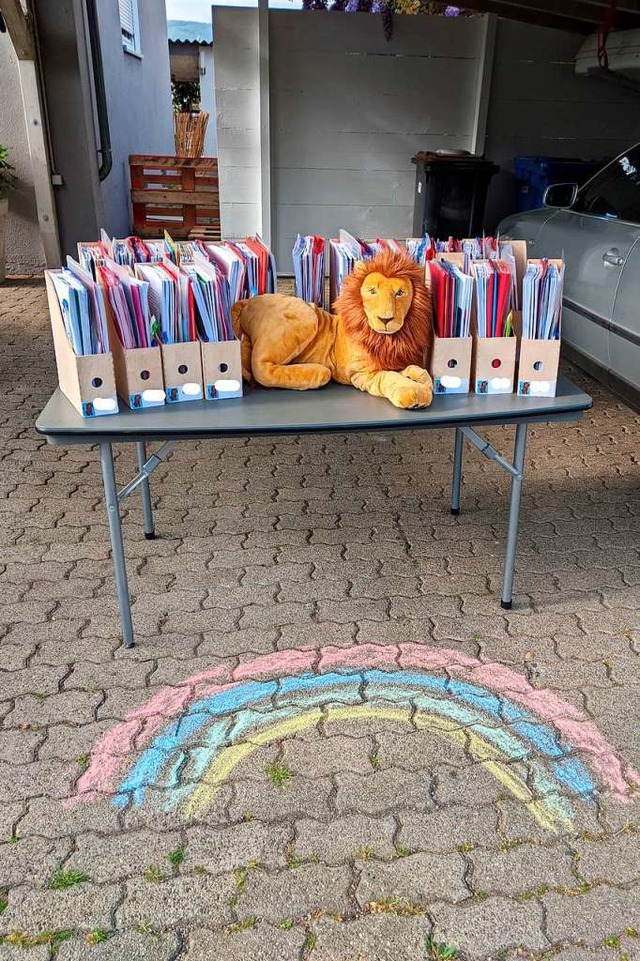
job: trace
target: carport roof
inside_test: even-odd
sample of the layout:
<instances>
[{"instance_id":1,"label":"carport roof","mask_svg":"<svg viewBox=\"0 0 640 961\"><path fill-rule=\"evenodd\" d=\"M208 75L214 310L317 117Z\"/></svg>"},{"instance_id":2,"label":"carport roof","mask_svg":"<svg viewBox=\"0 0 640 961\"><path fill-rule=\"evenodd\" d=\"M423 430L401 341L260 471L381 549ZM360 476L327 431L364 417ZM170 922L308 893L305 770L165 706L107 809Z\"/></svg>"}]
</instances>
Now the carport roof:
<instances>
[{"instance_id":1,"label":"carport roof","mask_svg":"<svg viewBox=\"0 0 640 961\"><path fill-rule=\"evenodd\" d=\"M479 12L494 13L502 17L529 23L554 27L587 34L592 33L603 23L611 7L610 0L462 0L459 6ZM616 10L613 25L617 29L627 29L640 28L640 0L613 0Z\"/></svg>"}]
</instances>

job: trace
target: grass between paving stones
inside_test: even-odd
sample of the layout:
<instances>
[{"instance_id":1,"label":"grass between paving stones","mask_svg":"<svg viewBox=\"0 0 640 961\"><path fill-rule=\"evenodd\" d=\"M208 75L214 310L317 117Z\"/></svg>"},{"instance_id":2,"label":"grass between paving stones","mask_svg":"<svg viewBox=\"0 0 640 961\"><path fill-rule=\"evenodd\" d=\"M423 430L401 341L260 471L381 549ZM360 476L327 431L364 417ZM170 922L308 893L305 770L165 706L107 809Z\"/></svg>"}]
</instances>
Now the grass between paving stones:
<instances>
[{"instance_id":1,"label":"grass between paving stones","mask_svg":"<svg viewBox=\"0 0 640 961\"><path fill-rule=\"evenodd\" d=\"M226 935L232 935L255 927L258 919L254 916L250 916L239 922L229 925L225 930Z\"/></svg>"},{"instance_id":2,"label":"grass between paving stones","mask_svg":"<svg viewBox=\"0 0 640 961\"><path fill-rule=\"evenodd\" d=\"M84 872L71 870L67 871L60 869L53 874L47 883L47 888L54 890L67 889L76 885L86 882L88 877Z\"/></svg>"},{"instance_id":3,"label":"grass between paving stones","mask_svg":"<svg viewBox=\"0 0 640 961\"><path fill-rule=\"evenodd\" d=\"M443 942L436 942L431 935L425 936L425 953L428 961L453 961L460 957L458 950Z\"/></svg>"},{"instance_id":4,"label":"grass between paving stones","mask_svg":"<svg viewBox=\"0 0 640 961\"><path fill-rule=\"evenodd\" d=\"M25 932L18 930L14 930L3 936L0 936L0 945L4 944L16 947L25 948L30 948L42 945L50 946L55 954L60 944L68 940L76 933L71 929L58 929L56 930L47 930L31 935Z\"/></svg>"},{"instance_id":5,"label":"grass between paving stones","mask_svg":"<svg viewBox=\"0 0 640 961\"><path fill-rule=\"evenodd\" d=\"M185 850L184 846L180 846L172 851L167 855L167 859L174 869L177 869L184 860L185 858Z\"/></svg>"},{"instance_id":6,"label":"grass between paving stones","mask_svg":"<svg viewBox=\"0 0 640 961\"><path fill-rule=\"evenodd\" d=\"M374 771L380 770L381 766L381 761L380 763L379 755L377 751L376 751L369 754L368 757L369 762Z\"/></svg>"},{"instance_id":7,"label":"grass between paving stones","mask_svg":"<svg viewBox=\"0 0 640 961\"><path fill-rule=\"evenodd\" d=\"M0 888L0 915L7 908L8 904L8 890L5 888Z\"/></svg>"},{"instance_id":8,"label":"grass between paving stones","mask_svg":"<svg viewBox=\"0 0 640 961\"><path fill-rule=\"evenodd\" d=\"M292 773L288 765L279 759L273 762L265 764L265 772L271 781L274 787L283 791L287 786L287 782L292 778Z\"/></svg>"},{"instance_id":9,"label":"grass between paving stones","mask_svg":"<svg viewBox=\"0 0 640 961\"><path fill-rule=\"evenodd\" d=\"M303 952L306 952L307 955L313 951L317 942L317 935L311 931L306 932L305 940L303 946Z\"/></svg>"},{"instance_id":10,"label":"grass between paving stones","mask_svg":"<svg viewBox=\"0 0 640 961\"><path fill-rule=\"evenodd\" d=\"M91 945L96 945L107 941L111 936L109 932L99 928L95 928L87 933L84 938L85 942Z\"/></svg>"},{"instance_id":11,"label":"grass between paving stones","mask_svg":"<svg viewBox=\"0 0 640 961\"><path fill-rule=\"evenodd\" d=\"M403 917L423 915L427 912L424 906L411 902L404 898L398 897L394 897L375 901L369 901L365 908L365 912L373 914L390 914Z\"/></svg>"},{"instance_id":12,"label":"grass between paving stones","mask_svg":"<svg viewBox=\"0 0 640 961\"><path fill-rule=\"evenodd\" d=\"M80 755L76 758L76 762L83 771L87 769L89 765L90 761L90 754L85 753Z\"/></svg>"},{"instance_id":13,"label":"grass between paving stones","mask_svg":"<svg viewBox=\"0 0 640 961\"><path fill-rule=\"evenodd\" d=\"M236 894L230 898L229 905L233 908L237 903L241 894L245 892L247 878L251 870L254 870L260 866L260 862L256 861L252 861L247 864L236 867L233 871L234 880L236 888Z\"/></svg>"},{"instance_id":14,"label":"grass between paving stones","mask_svg":"<svg viewBox=\"0 0 640 961\"><path fill-rule=\"evenodd\" d=\"M362 846L357 853L356 858L364 862L367 862L373 859L375 855L375 851L370 847L366 846Z\"/></svg>"},{"instance_id":15,"label":"grass between paving stones","mask_svg":"<svg viewBox=\"0 0 640 961\"><path fill-rule=\"evenodd\" d=\"M153 866L149 866L144 873L144 877L147 882L152 883L162 883L165 879L165 875L160 868Z\"/></svg>"}]
</instances>

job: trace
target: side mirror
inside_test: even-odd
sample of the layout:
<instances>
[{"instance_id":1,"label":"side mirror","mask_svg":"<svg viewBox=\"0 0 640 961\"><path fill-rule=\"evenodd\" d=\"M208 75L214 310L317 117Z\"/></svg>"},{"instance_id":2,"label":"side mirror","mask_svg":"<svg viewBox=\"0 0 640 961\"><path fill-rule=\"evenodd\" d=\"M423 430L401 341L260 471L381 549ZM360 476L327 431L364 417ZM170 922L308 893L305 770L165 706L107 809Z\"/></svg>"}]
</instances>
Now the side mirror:
<instances>
[{"instance_id":1,"label":"side mirror","mask_svg":"<svg viewBox=\"0 0 640 961\"><path fill-rule=\"evenodd\" d=\"M578 185L575 183L560 183L549 185L545 190L543 197L543 203L545 207L558 208L568 208L572 206L576 199L578 191Z\"/></svg>"}]
</instances>

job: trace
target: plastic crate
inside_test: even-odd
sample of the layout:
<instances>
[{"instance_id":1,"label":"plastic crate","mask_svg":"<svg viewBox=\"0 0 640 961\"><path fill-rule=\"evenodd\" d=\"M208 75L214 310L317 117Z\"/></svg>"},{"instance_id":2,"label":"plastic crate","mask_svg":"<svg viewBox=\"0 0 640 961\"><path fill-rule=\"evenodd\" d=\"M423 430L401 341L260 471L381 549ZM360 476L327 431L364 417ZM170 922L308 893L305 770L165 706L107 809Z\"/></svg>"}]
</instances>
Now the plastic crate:
<instances>
[{"instance_id":1,"label":"plastic crate","mask_svg":"<svg viewBox=\"0 0 640 961\"><path fill-rule=\"evenodd\" d=\"M574 182L581 186L607 162L605 161L586 161L578 159L535 156L519 156L514 159L514 170L518 185L518 197L517 210L522 211L543 207L544 192L550 184L565 182Z\"/></svg>"}]
</instances>

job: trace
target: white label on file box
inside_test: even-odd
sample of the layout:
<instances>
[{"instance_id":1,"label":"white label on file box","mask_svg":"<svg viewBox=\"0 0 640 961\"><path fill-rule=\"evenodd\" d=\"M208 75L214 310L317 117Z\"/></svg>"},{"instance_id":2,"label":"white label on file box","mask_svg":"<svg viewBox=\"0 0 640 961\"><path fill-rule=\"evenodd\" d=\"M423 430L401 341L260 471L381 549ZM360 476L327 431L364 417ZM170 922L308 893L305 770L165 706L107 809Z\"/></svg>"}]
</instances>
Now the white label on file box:
<instances>
[{"instance_id":1,"label":"white label on file box","mask_svg":"<svg viewBox=\"0 0 640 961\"><path fill-rule=\"evenodd\" d=\"M444 388L449 389L456 389L460 387L462 383L462 379L460 377L448 375L445 375L440 378L440 382Z\"/></svg>"},{"instance_id":2,"label":"white label on file box","mask_svg":"<svg viewBox=\"0 0 640 961\"><path fill-rule=\"evenodd\" d=\"M117 400L114 398L101 398L97 397L93 399L93 403L96 413L109 413L117 410Z\"/></svg>"},{"instance_id":3,"label":"white label on file box","mask_svg":"<svg viewBox=\"0 0 640 961\"><path fill-rule=\"evenodd\" d=\"M240 388L241 385L239 381L235 379L221 379L216 381L214 385L217 392L222 393L237 392Z\"/></svg>"},{"instance_id":4,"label":"white label on file box","mask_svg":"<svg viewBox=\"0 0 640 961\"><path fill-rule=\"evenodd\" d=\"M551 391L551 383L548 381L531 381L529 387L529 395L534 396L545 397L550 395Z\"/></svg>"},{"instance_id":5,"label":"white label on file box","mask_svg":"<svg viewBox=\"0 0 640 961\"><path fill-rule=\"evenodd\" d=\"M149 404L164 404L165 398L165 393L163 389L149 389L142 390L142 401Z\"/></svg>"},{"instance_id":6,"label":"white label on file box","mask_svg":"<svg viewBox=\"0 0 640 961\"><path fill-rule=\"evenodd\" d=\"M182 385L182 391L186 396L195 397L199 397L201 394L201 388L199 384L194 382L190 382Z\"/></svg>"},{"instance_id":7,"label":"white label on file box","mask_svg":"<svg viewBox=\"0 0 640 961\"><path fill-rule=\"evenodd\" d=\"M489 382L490 388L492 391L499 392L503 392L511 390L511 380L508 378L493 378Z\"/></svg>"}]
</instances>

